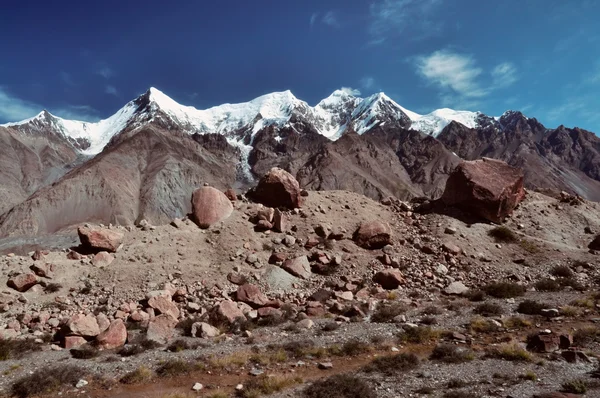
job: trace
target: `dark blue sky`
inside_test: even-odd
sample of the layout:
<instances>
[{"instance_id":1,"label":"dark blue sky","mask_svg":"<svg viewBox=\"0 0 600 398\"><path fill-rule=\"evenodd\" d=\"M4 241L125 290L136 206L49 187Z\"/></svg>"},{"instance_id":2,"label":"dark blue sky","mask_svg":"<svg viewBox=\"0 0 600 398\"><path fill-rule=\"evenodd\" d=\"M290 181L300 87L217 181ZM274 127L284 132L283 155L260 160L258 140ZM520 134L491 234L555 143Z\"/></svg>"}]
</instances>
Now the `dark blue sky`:
<instances>
[{"instance_id":1,"label":"dark blue sky","mask_svg":"<svg viewBox=\"0 0 600 398\"><path fill-rule=\"evenodd\" d=\"M449 0L407 0L199 1L55 1L3 1L0 17L0 123L31 117L43 108L67 118L92 119L105 118L153 85L182 104L203 108L223 103L246 101L268 92L290 89L297 97L313 105L339 87L351 87L366 95L382 90L405 107L424 114L441 107L476 110L495 116L508 109L519 109L552 127L559 125L580 126L600 133L600 23L600 2L592 0L507 0L501 1Z\"/></svg>"}]
</instances>

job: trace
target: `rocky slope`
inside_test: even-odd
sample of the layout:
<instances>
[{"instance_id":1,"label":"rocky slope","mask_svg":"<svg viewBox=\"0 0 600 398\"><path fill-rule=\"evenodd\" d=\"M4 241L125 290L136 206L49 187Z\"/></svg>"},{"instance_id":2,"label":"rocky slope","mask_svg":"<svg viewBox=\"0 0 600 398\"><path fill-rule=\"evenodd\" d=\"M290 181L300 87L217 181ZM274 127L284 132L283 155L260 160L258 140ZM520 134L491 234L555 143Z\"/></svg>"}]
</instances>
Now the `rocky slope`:
<instances>
[{"instance_id":1,"label":"rocky slope","mask_svg":"<svg viewBox=\"0 0 600 398\"><path fill-rule=\"evenodd\" d=\"M0 210L0 236L36 235L56 232L65 227L87 221L128 224L142 218L158 224L187 213L189 206L187 196L199 182L208 182L220 188L235 187L242 191L256 178L275 165L294 173L304 188L319 190L346 189L377 199L392 196L403 199L425 196L435 198L441 195L448 175L461 159L475 159L484 156L502 159L525 170L525 184L527 188L566 190L594 200L600 200L600 140L591 132L561 127L551 130L517 112L508 112L497 119L479 113L441 109L426 115L419 115L400 106L381 92L362 100L340 89L313 107L295 97L289 91L269 94L241 104L227 104L204 110L182 106L158 90L152 88L107 119L94 123L64 120L44 112L29 120L0 127L0 135L10 150L0 154L3 163L9 165L0 171L0 184L4 198Z\"/></svg>"}]
</instances>

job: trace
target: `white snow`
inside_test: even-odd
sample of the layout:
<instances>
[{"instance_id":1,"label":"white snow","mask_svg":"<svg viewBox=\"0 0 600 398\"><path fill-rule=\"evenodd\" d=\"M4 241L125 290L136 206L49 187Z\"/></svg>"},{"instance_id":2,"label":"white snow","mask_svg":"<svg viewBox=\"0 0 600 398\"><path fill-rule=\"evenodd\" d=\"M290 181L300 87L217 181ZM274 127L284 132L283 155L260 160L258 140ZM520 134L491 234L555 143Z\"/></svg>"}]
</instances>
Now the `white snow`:
<instances>
[{"instance_id":1,"label":"white snow","mask_svg":"<svg viewBox=\"0 0 600 398\"><path fill-rule=\"evenodd\" d=\"M142 120L147 122L156 116L157 111L161 111L191 133L217 133L225 135L229 142L241 150L245 164L242 168L245 175L251 176L247 162L252 146L243 143L240 132L250 132L252 136L268 125L286 126L293 115L304 118L312 124L320 134L332 140L338 139L351 126L359 134L363 134L376 125L383 122L379 116L384 112L388 116L400 118L405 115L412 121L411 128L436 136L453 120L471 128L476 127L479 113L446 109L439 109L427 115L421 115L404 108L383 93L375 94L364 99L354 96L346 90L337 90L313 107L295 97L290 91L276 92L261 96L248 102L235 104L225 104L202 110L189 106L181 105L153 86L147 93L150 101L149 117ZM87 139L91 145L83 154L94 155L102 151L110 139L132 123L141 122L138 118L143 115L135 113L138 107L135 100L128 103L113 116L95 123L81 121L67 120L54 116L51 119L54 126L61 134L76 139ZM3 126L16 126L44 119L43 112L34 117L17 123L8 123Z\"/></svg>"}]
</instances>

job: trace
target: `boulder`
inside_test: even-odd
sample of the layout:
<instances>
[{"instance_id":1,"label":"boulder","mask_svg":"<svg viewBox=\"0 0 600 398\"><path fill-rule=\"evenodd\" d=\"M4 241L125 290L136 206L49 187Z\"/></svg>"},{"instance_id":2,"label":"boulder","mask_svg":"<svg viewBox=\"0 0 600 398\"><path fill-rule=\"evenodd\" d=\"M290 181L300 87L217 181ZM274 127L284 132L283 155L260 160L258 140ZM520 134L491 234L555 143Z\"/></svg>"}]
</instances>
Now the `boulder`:
<instances>
[{"instance_id":1,"label":"boulder","mask_svg":"<svg viewBox=\"0 0 600 398\"><path fill-rule=\"evenodd\" d=\"M290 229L289 221L287 215L278 209L275 209L275 211L273 219L273 229L278 232L285 233L287 233Z\"/></svg>"},{"instance_id":2,"label":"boulder","mask_svg":"<svg viewBox=\"0 0 600 398\"><path fill-rule=\"evenodd\" d=\"M207 338L219 336L221 334L219 329L207 323L203 322L196 322L192 324L191 333L192 337L196 337Z\"/></svg>"},{"instance_id":3,"label":"boulder","mask_svg":"<svg viewBox=\"0 0 600 398\"><path fill-rule=\"evenodd\" d=\"M225 321L229 323L232 323L236 321L236 319L241 318L245 319L244 313L239 309L235 302L230 300L226 300L221 302L214 307L212 311L212 317L218 322Z\"/></svg>"},{"instance_id":4,"label":"boulder","mask_svg":"<svg viewBox=\"0 0 600 398\"><path fill-rule=\"evenodd\" d=\"M300 256L295 258L286 260L280 267L294 276L304 279L308 279L312 274L310 264L306 256Z\"/></svg>"},{"instance_id":5,"label":"boulder","mask_svg":"<svg viewBox=\"0 0 600 398\"><path fill-rule=\"evenodd\" d=\"M104 349L114 349L120 347L124 345L127 339L127 332L126 327L122 319L116 319L115 321L111 322L108 328L97 336L96 339L98 346Z\"/></svg>"},{"instance_id":6,"label":"boulder","mask_svg":"<svg viewBox=\"0 0 600 398\"><path fill-rule=\"evenodd\" d=\"M16 290L20 292L25 292L38 283L38 280L35 274L31 273L27 273L23 274L19 274L11 278L7 282L7 286Z\"/></svg>"},{"instance_id":7,"label":"boulder","mask_svg":"<svg viewBox=\"0 0 600 398\"><path fill-rule=\"evenodd\" d=\"M250 190L247 195L251 199L268 207L279 208L286 208L291 209L301 207L302 203L301 190L298 181L291 174L280 168L274 167L260 179L256 187Z\"/></svg>"},{"instance_id":8,"label":"boulder","mask_svg":"<svg viewBox=\"0 0 600 398\"><path fill-rule=\"evenodd\" d=\"M64 339L64 348L67 349L71 349L80 347L87 343L86 339L80 336L65 336Z\"/></svg>"},{"instance_id":9,"label":"boulder","mask_svg":"<svg viewBox=\"0 0 600 398\"><path fill-rule=\"evenodd\" d=\"M257 308L269 305L270 301L265 294L262 293L259 288L255 285L246 283L238 288L236 294L236 299L247 304L248 304L254 308Z\"/></svg>"},{"instance_id":10,"label":"boulder","mask_svg":"<svg viewBox=\"0 0 600 398\"><path fill-rule=\"evenodd\" d=\"M92 260L92 264L97 267L105 267L110 265L114 260L114 256L109 253L105 251L101 251L94 256Z\"/></svg>"},{"instance_id":11,"label":"boulder","mask_svg":"<svg viewBox=\"0 0 600 398\"><path fill-rule=\"evenodd\" d=\"M224 192L224 193L227 198L231 201L236 201L237 199L237 195L234 189L230 188Z\"/></svg>"},{"instance_id":12,"label":"boulder","mask_svg":"<svg viewBox=\"0 0 600 398\"><path fill-rule=\"evenodd\" d=\"M92 314L85 315L83 314L76 314L69 319L67 323L67 327L73 335L88 337L95 337L100 333L100 329L96 317Z\"/></svg>"},{"instance_id":13,"label":"boulder","mask_svg":"<svg viewBox=\"0 0 600 398\"><path fill-rule=\"evenodd\" d=\"M155 342L159 344L166 344L170 340L173 335L177 320L170 316L171 315L162 314L153 318L149 321L148 326L146 333L146 338L151 341Z\"/></svg>"},{"instance_id":14,"label":"boulder","mask_svg":"<svg viewBox=\"0 0 600 398\"><path fill-rule=\"evenodd\" d=\"M588 248L592 250L599 251L600 251L600 235L597 235L592 242L589 243Z\"/></svg>"},{"instance_id":15,"label":"boulder","mask_svg":"<svg viewBox=\"0 0 600 398\"><path fill-rule=\"evenodd\" d=\"M148 306L156 310L161 314L168 315L175 319L178 319L180 311L176 304L171 300L170 296L156 295L158 296L151 297L148 301Z\"/></svg>"},{"instance_id":16,"label":"boulder","mask_svg":"<svg viewBox=\"0 0 600 398\"><path fill-rule=\"evenodd\" d=\"M501 223L525 197L525 191L523 187L524 174L521 169L515 168L502 161L488 158L484 158L476 161L465 161L459 164L449 177L443 194L440 200L445 205L458 207L494 223Z\"/></svg>"},{"instance_id":17,"label":"boulder","mask_svg":"<svg viewBox=\"0 0 600 398\"><path fill-rule=\"evenodd\" d=\"M78 227L78 233L83 249L96 252L100 251L115 252L119 249L123 242L124 234L120 232L106 228L94 227Z\"/></svg>"},{"instance_id":18,"label":"boulder","mask_svg":"<svg viewBox=\"0 0 600 398\"><path fill-rule=\"evenodd\" d=\"M449 295L461 295L469 290L462 282L456 281L451 283L444 289L444 293L448 294Z\"/></svg>"},{"instance_id":19,"label":"boulder","mask_svg":"<svg viewBox=\"0 0 600 398\"><path fill-rule=\"evenodd\" d=\"M377 272L374 276L373 279L374 282L380 284L384 289L389 290L397 289L401 285L405 283L402 272L393 269L391 270L385 270Z\"/></svg>"},{"instance_id":20,"label":"boulder","mask_svg":"<svg viewBox=\"0 0 600 398\"><path fill-rule=\"evenodd\" d=\"M201 228L205 229L216 223L226 219L233 213L233 206L231 202L225 194L217 189L209 186L204 186L194 191L192 195L192 206L191 219Z\"/></svg>"},{"instance_id":21,"label":"boulder","mask_svg":"<svg viewBox=\"0 0 600 398\"><path fill-rule=\"evenodd\" d=\"M389 224L378 221L372 221L370 222L362 223L352 236L356 244L366 249L380 249L391 243L391 238L392 232Z\"/></svg>"},{"instance_id":22,"label":"boulder","mask_svg":"<svg viewBox=\"0 0 600 398\"><path fill-rule=\"evenodd\" d=\"M37 276L52 279L54 271L55 271L56 266L52 263L51 263L38 262L30 266L30 268Z\"/></svg>"}]
</instances>

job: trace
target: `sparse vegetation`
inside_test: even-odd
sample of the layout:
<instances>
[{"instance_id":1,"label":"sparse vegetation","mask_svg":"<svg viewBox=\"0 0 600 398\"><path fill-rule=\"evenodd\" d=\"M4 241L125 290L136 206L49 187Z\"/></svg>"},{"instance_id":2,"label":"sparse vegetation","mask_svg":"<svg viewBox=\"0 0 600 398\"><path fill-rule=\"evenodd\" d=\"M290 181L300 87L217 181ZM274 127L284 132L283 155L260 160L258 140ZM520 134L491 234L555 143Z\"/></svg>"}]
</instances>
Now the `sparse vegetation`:
<instances>
[{"instance_id":1,"label":"sparse vegetation","mask_svg":"<svg viewBox=\"0 0 600 398\"><path fill-rule=\"evenodd\" d=\"M576 330L573 335L573 341L576 346L584 347L588 346L593 343L598 341L600 337L600 329L595 326L589 326Z\"/></svg>"},{"instance_id":2,"label":"sparse vegetation","mask_svg":"<svg viewBox=\"0 0 600 398\"><path fill-rule=\"evenodd\" d=\"M509 318L504 321L504 325L506 328L513 329L518 329L530 327L533 324L529 321L521 317L514 316Z\"/></svg>"},{"instance_id":3,"label":"sparse vegetation","mask_svg":"<svg viewBox=\"0 0 600 398\"><path fill-rule=\"evenodd\" d=\"M514 243L518 241L518 236L509 228L505 226L498 226L488 231L488 235L493 238L496 242L503 243Z\"/></svg>"},{"instance_id":4,"label":"sparse vegetation","mask_svg":"<svg viewBox=\"0 0 600 398\"><path fill-rule=\"evenodd\" d=\"M319 380L313 383L303 391L303 395L307 398L376 398L377 395L373 387L356 375L340 374L328 378Z\"/></svg>"},{"instance_id":5,"label":"sparse vegetation","mask_svg":"<svg viewBox=\"0 0 600 398\"><path fill-rule=\"evenodd\" d=\"M530 370L519 377L524 380L535 381L533 382L537 381L537 375L532 371Z\"/></svg>"},{"instance_id":6,"label":"sparse vegetation","mask_svg":"<svg viewBox=\"0 0 600 398\"><path fill-rule=\"evenodd\" d=\"M198 343L191 343L188 341L184 339L177 339L170 344L167 349L172 352L180 352L186 350L191 350L196 349L200 346L199 345Z\"/></svg>"},{"instance_id":7,"label":"sparse vegetation","mask_svg":"<svg viewBox=\"0 0 600 398\"><path fill-rule=\"evenodd\" d=\"M560 315L568 317L577 317L581 316L584 312L579 308L574 306L568 305L566 305L559 308L560 314Z\"/></svg>"},{"instance_id":8,"label":"sparse vegetation","mask_svg":"<svg viewBox=\"0 0 600 398\"><path fill-rule=\"evenodd\" d=\"M406 312L407 308L403 304L397 303L380 303L375 312L371 315L371 321L377 323L384 323L392 321L395 317L402 314Z\"/></svg>"},{"instance_id":9,"label":"sparse vegetation","mask_svg":"<svg viewBox=\"0 0 600 398\"><path fill-rule=\"evenodd\" d=\"M429 305L422 310L421 313L427 315L439 315L443 313L443 309L439 307L433 305Z\"/></svg>"},{"instance_id":10,"label":"sparse vegetation","mask_svg":"<svg viewBox=\"0 0 600 398\"><path fill-rule=\"evenodd\" d=\"M455 389L462 388L468 385L469 383L461 379L453 378L447 384L447 388L451 389Z\"/></svg>"},{"instance_id":11,"label":"sparse vegetation","mask_svg":"<svg viewBox=\"0 0 600 398\"><path fill-rule=\"evenodd\" d=\"M469 326L470 330L477 333L490 333L494 332L498 330L498 326L492 321L482 317L476 317L471 320Z\"/></svg>"},{"instance_id":12,"label":"sparse vegetation","mask_svg":"<svg viewBox=\"0 0 600 398\"><path fill-rule=\"evenodd\" d=\"M519 243L519 245L522 249L531 254L535 254L540 252L541 250L539 246L534 242L530 240L522 239Z\"/></svg>"},{"instance_id":13,"label":"sparse vegetation","mask_svg":"<svg viewBox=\"0 0 600 398\"><path fill-rule=\"evenodd\" d=\"M412 369L413 369L419 366L419 360L417 356L413 354L402 353L400 354L383 356L376 358L369 364L362 368L366 373L378 372L387 375L392 375Z\"/></svg>"},{"instance_id":14,"label":"sparse vegetation","mask_svg":"<svg viewBox=\"0 0 600 398\"><path fill-rule=\"evenodd\" d=\"M101 354L100 353L97 348L87 345L80 348L70 350L70 353L73 358L80 359L91 359L99 356Z\"/></svg>"},{"instance_id":15,"label":"sparse vegetation","mask_svg":"<svg viewBox=\"0 0 600 398\"><path fill-rule=\"evenodd\" d=\"M465 391L452 391L444 393L443 398L479 398L479 396L473 393Z\"/></svg>"},{"instance_id":16,"label":"sparse vegetation","mask_svg":"<svg viewBox=\"0 0 600 398\"><path fill-rule=\"evenodd\" d=\"M182 360L169 360L159 366L156 370L156 374L160 377L169 377L188 374L194 369L194 365L192 363Z\"/></svg>"},{"instance_id":17,"label":"sparse vegetation","mask_svg":"<svg viewBox=\"0 0 600 398\"><path fill-rule=\"evenodd\" d=\"M562 290L562 286L561 285L557 280L553 280L548 278L544 278L536 282L535 285L536 290L546 292L556 292Z\"/></svg>"},{"instance_id":18,"label":"sparse vegetation","mask_svg":"<svg viewBox=\"0 0 600 398\"><path fill-rule=\"evenodd\" d=\"M45 286L44 291L46 293L53 293L57 292L61 290L63 286L61 284L57 283L50 283Z\"/></svg>"},{"instance_id":19,"label":"sparse vegetation","mask_svg":"<svg viewBox=\"0 0 600 398\"><path fill-rule=\"evenodd\" d=\"M479 305L474 309L475 313L486 316L500 315L504 312L503 308L499 305L495 303L483 303Z\"/></svg>"},{"instance_id":20,"label":"sparse vegetation","mask_svg":"<svg viewBox=\"0 0 600 398\"><path fill-rule=\"evenodd\" d=\"M485 292L481 290L477 289L473 289L475 290L470 290L466 292L466 293L462 295L467 298L469 301L476 302L480 302L485 300L486 296Z\"/></svg>"},{"instance_id":21,"label":"sparse vegetation","mask_svg":"<svg viewBox=\"0 0 600 398\"><path fill-rule=\"evenodd\" d=\"M11 388L11 394L19 398L25 398L47 394L55 393L63 387L73 387L85 374L84 370L77 366L62 364L60 366L50 367L44 367L29 375L23 377L15 382Z\"/></svg>"},{"instance_id":22,"label":"sparse vegetation","mask_svg":"<svg viewBox=\"0 0 600 398\"><path fill-rule=\"evenodd\" d=\"M528 299L522 302L518 305L517 312L528 315L540 315L542 310L551 307L547 304L538 302L538 301Z\"/></svg>"},{"instance_id":23,"label":"sparse vegetation","mask_svg":"<svg viewBox=\"0 0 600 398\"><path fill-rule=\"evenodd\" d=\"M32 352L39 351L41 348L40 344L36 343L31 339L0 339L0 361L12 359L17 359L21 358L27 354Z\"/></svg>"},{"instance_id":24,"label":"sparse vegetation","mask_svg":"<svg viewBox=\"0 0 600 398\"><path fill-rule=\"evenodd\" d=\"M524 286L511 282L494 282L485 286L483 290L489 295L493 297L500 298L512 298L524 295L526 290Z\"/></svg>"},{"instance_id":25,"label":"sparse vegetation","mask_svg":"<svg viewBox=\"0 0 600 398\"><path fill-rule=\"evenodd\" d=\"M264 395L269 395L294 385L302 383L302 379L298 377L272 376L263 375L259 377L251 379L245 384L244 389L239 392L238 396L242 398L257 398Z\"/></svg>"},{"instance_id":26,"label":"sparse vegetation","mask_svg":"<svg viewBox=\"0 0 600 398\"><path fill-rule=\"evenodd\" d=\"M554 276L557 277L569 278L573 277L573 273L569 266L563 265L558 265L554 267L553 267L550 273Z\"/></svg>"},{"instance_id":27,"label":"sparse vegetation","mask_svg":"<svg viewBox=\"0 0 600 398\"><path fill-rule=\"evenodd\" d=\"M334 321L330 321L326 323L325 323L322 328L321 330L325 332L333 331L339 329L340 325L336 322Z\"/></svg>"},{"instance_id":28,"label":"sparse vegetation","mask_svg":"<svg viewBox=\"0 0 600 398\"><path fill-rule=\"evenodd\" d=\"M562 391L567 393L578 394L584 394L588 391L588 386L585 380L579 379L575 379L566 382L562 384Z\"/></svg>"},{"instance_id":29,"label":"sparse vegetation","mask_svg":"<svg viewBox=\"0 0 600 398\"><path fill-rule=\"evenodd\" d=\"M404 331L399 334L399 340L403 343L422 344L439 340L440 333L427 326L420 326L418 327L407 327Z\"/></svg>"},{"instance_id":30,"label":"sparse vegetation","mask_svg":"<svg viewBox=\"0 0 600 398\"><path fill-rule=\"evenodd\" d=\"M151 370L144 366L140 366L140 367L124 375L119 381L124 384L135 384L142 383L148 381L152 378L153 374Z\"/></svg>"},{"instance_id":31,"label":"sparse vegetation","mask_svg":"<svg viewBox=\"0 0 600 398\"><path fill-rule=\"evenodd\" d=\"M532 356L526 349L515 343L507 343L487 350L487 354L489 357L507 360L508 361L513 361L532 362Z\"/></svg>"},{"instance_id":32,"label":"sparse vegetation","mask_svg":"<svg viewBox=\"0 0 600 398\"><path fill-rule=\"evenodd\" d=\"M447 363L461 363L473 360L475 357L472 351L452 344L440 344L435 347L431 355L430 354L430 359L440 361Z\"/></svg>"}]
</instances>

